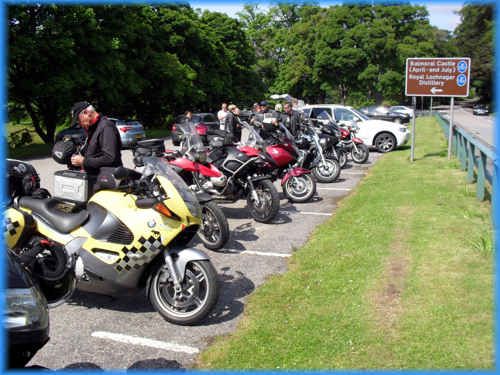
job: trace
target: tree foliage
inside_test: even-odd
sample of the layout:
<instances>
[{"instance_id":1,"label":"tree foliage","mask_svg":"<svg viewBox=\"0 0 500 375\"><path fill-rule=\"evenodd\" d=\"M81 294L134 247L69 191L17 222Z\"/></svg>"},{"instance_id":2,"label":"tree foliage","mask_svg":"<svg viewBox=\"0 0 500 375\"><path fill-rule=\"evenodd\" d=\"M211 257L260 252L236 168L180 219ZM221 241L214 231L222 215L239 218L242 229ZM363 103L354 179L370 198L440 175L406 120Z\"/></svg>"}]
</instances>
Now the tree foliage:
<instances>
[{"instance_id":1,"label":"tree foliage","mask_svg":"<svg viewBox=\"0 0 500 375\"><path fill-rule=\"evenodd\" d=\"M455 40L456 48L462 56L471 58L471 83L483 101L488 102L492 101L493 89L493 69L494 59L493 44L494 22L493 16L494 12L493 4L468 4L463 7L459 13L461 17L461 22L455 30Z\"/></svg>"},{"instance_id":2,"label":"tree foliage","mask_svg":"<svg viewBox=\"0 0 500 375\"><path fill-rule=\"evenodd\" d=\"M16 118L22 113L28 113L37 132L46 143L52 142L56 127L68 122L71 103L88 99L106 114L119 117L135 117L148 126L164 126L168 117L189 109L215 111L223 100L245 105L273 94L288 93L309 102L336 102L360 106L383 102L404 102L405 60L410 57L467 56L472 57L472 84L483 98L490 101L492 92L493 36L493 5L466 5L461 11L462 24L455 30L455 35L430 25L426 8L406 2L347 4L322 7L315 2L278 3L264 10L256 4L246 4L236 20L222 13L194 10L187 4L144 6L12 5L8 7L9 47L9 113Z\"/></svg>"}]
</instances>

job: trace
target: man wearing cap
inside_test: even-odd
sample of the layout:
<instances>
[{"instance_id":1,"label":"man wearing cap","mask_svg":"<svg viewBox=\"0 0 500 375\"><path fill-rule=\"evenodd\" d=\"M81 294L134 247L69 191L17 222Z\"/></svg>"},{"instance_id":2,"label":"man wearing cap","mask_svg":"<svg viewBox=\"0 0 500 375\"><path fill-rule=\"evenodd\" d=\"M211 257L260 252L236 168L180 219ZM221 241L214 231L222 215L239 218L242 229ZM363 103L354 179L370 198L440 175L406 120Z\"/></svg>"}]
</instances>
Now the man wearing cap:
<instances>
[{"instance_id":1,"label":"man wearing cap","mask_svg":"<svg viewBox=\"0 0 500 375\"><path fill-rule=\"evenodd\" d=\"M95 109L88 101L83 101L74 104L71 110L72 122L74 124L78 123L85 131L87 135L87 139L79 154L76 154L71 157L71 163L75 166L79 166L90 174L98 174L101 167L117 167L123 165L121 158L121 140L117 129L114 123L95 111Z\"/></svg>"}]
</instances>

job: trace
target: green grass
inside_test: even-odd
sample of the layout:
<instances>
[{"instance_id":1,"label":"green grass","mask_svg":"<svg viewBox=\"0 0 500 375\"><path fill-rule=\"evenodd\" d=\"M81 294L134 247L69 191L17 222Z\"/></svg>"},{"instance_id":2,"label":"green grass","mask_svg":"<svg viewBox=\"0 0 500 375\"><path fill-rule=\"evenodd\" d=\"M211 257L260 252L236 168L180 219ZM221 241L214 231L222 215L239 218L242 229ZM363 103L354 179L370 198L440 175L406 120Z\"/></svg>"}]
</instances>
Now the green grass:
<instances>
[{"instance_id":1,"label":"green grass","mask_svg":"<svg viewBox=\"0 0 500 375\"><path fill-rule=\"evenodd\" d=\"M210 369L494 369L493 309L494 251L490 203L477 201L474 196L474 185L467 185L456 160L447 161L446 142L437 123L431 118L418 118L415 163L410 163L410 147L383 156L351 195L342 201L333 218L319 226L306 245L292 256L287 273L272 278L249 298L243 318L234 334L217 339L199 358L196 367Z\"/></svg>"}]
</instances>

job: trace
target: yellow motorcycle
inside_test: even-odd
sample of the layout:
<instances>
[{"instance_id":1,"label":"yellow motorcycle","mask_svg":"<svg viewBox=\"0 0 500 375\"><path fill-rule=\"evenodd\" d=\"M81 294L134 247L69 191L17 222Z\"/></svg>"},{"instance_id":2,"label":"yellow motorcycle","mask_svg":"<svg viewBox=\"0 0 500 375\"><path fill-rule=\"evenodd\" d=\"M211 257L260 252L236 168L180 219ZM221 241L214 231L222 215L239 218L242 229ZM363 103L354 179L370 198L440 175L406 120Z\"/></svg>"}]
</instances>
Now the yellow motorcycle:
<instances>
[{"instance_id":1,"label":"yellow motorcycle","mask_svg":"<svg viewBox=\"0 0 500 375\"><path fill-rule=\"evenodd\" d=\"M166 161L159 158L144 158L145 167L142 174L120 166L112 171L112 176L104 175L98 178L97 184L106 187L95 192L84 206L69 205L61 198L25 196L15 197L12 204L15 208L28 213L34 218L38 235L64 246L69 254L77 254L83 261L84 271L78 290L110 295L121 295L134 293L139 289L145 288L147 296L153 306L168 322L185 325L197 323L208 315L218 300L217 274L208 256L201 251L186 246L196 234L200 224L201 208L196 198L181 178L174 172ZM59 187L63 191L75 181L83 181L81 172L68 171ZM74 178L71 182L71 172Z\"/></svg>"}]
</instances>

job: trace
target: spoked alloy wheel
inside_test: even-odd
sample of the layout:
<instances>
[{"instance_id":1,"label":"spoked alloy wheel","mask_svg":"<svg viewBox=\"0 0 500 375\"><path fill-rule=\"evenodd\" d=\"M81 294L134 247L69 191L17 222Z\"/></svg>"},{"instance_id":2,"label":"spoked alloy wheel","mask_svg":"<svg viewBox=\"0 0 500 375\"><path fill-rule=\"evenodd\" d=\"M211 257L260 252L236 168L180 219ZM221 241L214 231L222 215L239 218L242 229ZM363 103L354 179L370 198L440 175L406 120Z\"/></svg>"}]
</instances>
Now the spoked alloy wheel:
<instances>
[{"instance_id":1,"label":"spoked alloy wheel","mask_svg":"<svg viewBox=\"0 0 500 375\"><path fill-rule=\"evenodd\" d=\"M321 162L314 168L312 170L314 177L320 182L327 183L335 181L339 177L340 171L340 166L337 160L333 159L325 159L325 163Z\"/></svg>"},{"instance_id":2,"label":"spoked alloy wheel","mask_svg":"<svg viewBox=\"0 0 500 375\"><path fill-rule=\"evenodd\" d=\"M229 229L227 219L219 206L215 202L211 201L202 205L202 212L201 225L198 234L207 249L216 250L221 248L225 245L229 238Z\"/></svg>"},{"instance_id":3,"label":"spoked alloy wheel","mask_svg":"<svg viewBox=\"0 0 500 375\"><path fill-rule=\"evenodd\" d=\"M292 176L287 180L283 186L283 190L286 196L289 200L293 202L298 203L306 202L314 196L316 189L316 183L312 177L308 174L304 174L296 177Z\"/></svg>"},{"instance_id":4,"label":"spoked alloy wheel","mask_svg":"<svg viewBox=\"0 0 500 375\"><path fill-rule=\"evenodd\" d=\"M255 221L265 223L271 221L277 214L279 210L279 195L271 180L262 180L254 183L254 187L259 198L259 202L253 199L251 192L250 191L247 197L247 202L251 215Z\"/></svg>"},{"instance_id":5,"label":"spoked alloy wheel","mask_svg":"<svg viewBox=\"0 0 500 375\"><path fill-rule=\"evenodd\" d=\"M378 135L377 136L374 143L378 151L382 153L386 153L392 151L396 146L396 141L395 137L391 134L387 133L382 133Z\"/></svg>"},{"instance_id":6,"label":"spoked alloy wheel","mask_svg":"<svg viewBox=\"0 0 500 375\"><path fill-rule=\"evenodd\" d=\"M352 148L351 153L352 158L355 163L361 164L365 163L368 159L369 155L369 151L368 147L364 144L358 144L356 145L357 149L357 152L354 147Z\"/></svg>"},{"instance_id":7,"label":"spoked alloy wheel","mask_svg":"<svg viewBox=\"0 0 500 375\"><path fill-rule=\"evenodd\" d=\"M207 260L199 260L197 261L192 261L187 264L180 291L175 290L173 281L168 270L165 266L157 267L150 277L149 296L150 301L155 309L162 315L164 319L175 324L186 325L192 324L201 321L211 310L217 301L218 295L217 275L213 265Z\"/></svg>"}]
</instances>

